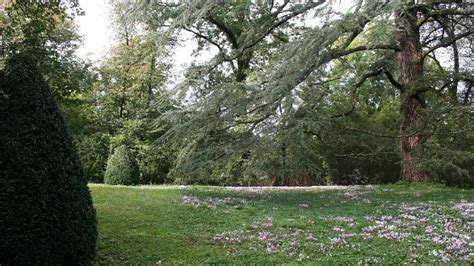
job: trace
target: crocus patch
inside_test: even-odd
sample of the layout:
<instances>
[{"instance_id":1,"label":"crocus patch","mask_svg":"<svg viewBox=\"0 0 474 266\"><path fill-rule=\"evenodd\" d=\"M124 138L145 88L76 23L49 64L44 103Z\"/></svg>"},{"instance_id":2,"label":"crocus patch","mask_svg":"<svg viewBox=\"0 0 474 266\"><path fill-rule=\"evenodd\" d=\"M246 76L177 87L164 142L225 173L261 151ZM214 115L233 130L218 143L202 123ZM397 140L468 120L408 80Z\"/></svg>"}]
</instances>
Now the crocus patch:
<instances>
[{"instance_id":1,"label":"crocus patch","mask_svg":"<svg viewBox=\"0 0 474 266\"><path fill-rule=\"evenodd\" d=\"M278 219L274 217L267 217L253 221L251 228L237 230L225 231L215 236L212 240L216 245L221 245L231 250L231 254L237 256L247 248L269 254L278 254L301 262L313 257L332 256L334 250L343 250L356 253L364 245L372 245L372 243L384 243L397 246L393 243L401 243L409 249L407 257L411 262L442 263L457 261L470 262L469 254L473 252L473 247L468 245L471 243L474 204L465 201L442 204L432 201L398 203L386 202L382 203L384 207L360 217L342 216L317 216L318 205L302 203L298 206L314 210L314 217L306 217ZM348 192L341 191L338 195L344 200L361 200L369 196L370 191L359 191L352 189ZM364 264L383 263L383 256L366 258L358 262Z\"/></svg>"}]
</instances>

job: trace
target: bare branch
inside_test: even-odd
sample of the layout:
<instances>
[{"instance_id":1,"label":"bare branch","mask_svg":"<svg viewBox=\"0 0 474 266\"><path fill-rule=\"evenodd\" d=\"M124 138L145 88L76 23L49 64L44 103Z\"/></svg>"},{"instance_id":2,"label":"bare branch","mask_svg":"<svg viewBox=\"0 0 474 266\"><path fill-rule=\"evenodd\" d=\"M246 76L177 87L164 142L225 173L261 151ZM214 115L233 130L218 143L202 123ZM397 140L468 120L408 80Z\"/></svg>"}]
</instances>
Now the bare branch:
<instances>
[{"instance_id":1,"label":"bare branch","mask_svg":"<svg viewBox=\"0 0 474 266\"><path fill-rule=\"evenodd\" d=\"M215 46L222 52L224 52L223 48L216 42L211 39L210 37L203 34L198 31L193 30L186 27L183 27L183 29L187 31L192 33L198 37L204 39Z\"/></svg>"},{"instance_id":2,"label":"bare branch","mask_svg":"<svg viewBox=\"0 0 474 266\"><path fill-rule=\"evenodd\" d=\"M405 90L404 86L397 81L394 77L388 70L384 70L384 74L392 85L397 88L401 91L403 91Z\"/></svg>"},{"instance_id":3,"label":"bare branch","mask_svg":"<svg viewBox=\"0 0 474 266\"><path fill-rule=\"evenodd\" d=\"M424 17L420 19L417 23L417 27L420 27L430 19L431 17L438 16L455 15L470 16L474 15L474 10L468 9L470 10L456 9L442 9L438 10L432 10L426 13Z\"/></svg>"},{"instance_id":4,"label":"bare branch","mask_svg":"<svg viewBox=\"0 0 474 266\"><path fill-rule=\"evenodd\" d=\"M209 21L209 22L213 24L225 34L231 43L234 49L238 49L239 45L237 40L237 36L235 34L226 24L217 18L211 15L210 15L205 18Z\"/></svg>"},{"instance_id":5,"label":"bare branch","mask_svg":"<svg viewBox=\"0 0 474 266\"><path fill-rule=\"evenodd\" d=\"M401 49L396 45L384 44L377 44L379 45L365 46L360 46L348 49L335 53L335 57L340 57L349 55L353 53L362 51L379 50L390 50L397 51Z\"/></svg>"},{"instance_id":6,"label":"bare branch","mask_svg":"<svg viewBox=\"0 0 474 266\"><path fill-rule=\"evenodd\" d=\"M474 33L474 31L468 31L453 37L444 39L438 44L430 48L426 51L423 54L423 59L429 54L440 48L451 46L453 43L461 39L469 36Z\"/></svg>"}]
</instances>

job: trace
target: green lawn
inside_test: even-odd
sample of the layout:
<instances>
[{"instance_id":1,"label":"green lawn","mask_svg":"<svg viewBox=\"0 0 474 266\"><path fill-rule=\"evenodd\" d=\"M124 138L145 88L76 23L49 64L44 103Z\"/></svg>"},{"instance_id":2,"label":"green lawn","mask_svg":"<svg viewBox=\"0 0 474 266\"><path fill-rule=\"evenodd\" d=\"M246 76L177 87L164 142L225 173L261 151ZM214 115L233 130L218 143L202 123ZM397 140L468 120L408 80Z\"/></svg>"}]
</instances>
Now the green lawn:
<instances>
[{"instance_id":1,"label":"green lawn","mask_svg":"<svg viewBox=\"0 0 474 266\"><path fill-rule=\"evenodd\" d=\"M165 264L227 263L242 264L283 263L336 263L340 264L371 263L397 264L404 262L430 263L443 262L471 264L473 257L468 254L473 252L472 239L474 207L474 194L472 190L464 190L424 184L416 185L398 184L389 186L365 187L340 190L288 191L228 191L221 188L203 187L189 187L185 188L153 186L147 187L132 187L97 185L90 185L99 222L98 256L101 264L155 264L158 260Z\"/></svg>"}]
</instances>

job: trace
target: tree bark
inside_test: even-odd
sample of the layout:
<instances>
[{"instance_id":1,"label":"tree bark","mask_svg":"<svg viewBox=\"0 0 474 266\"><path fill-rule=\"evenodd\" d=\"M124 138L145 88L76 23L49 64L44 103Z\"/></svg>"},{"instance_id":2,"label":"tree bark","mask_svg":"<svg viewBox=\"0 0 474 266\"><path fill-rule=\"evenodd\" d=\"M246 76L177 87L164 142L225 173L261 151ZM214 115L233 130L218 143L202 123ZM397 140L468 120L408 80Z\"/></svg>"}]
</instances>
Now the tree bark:
<instances>
[{"instance_id":1,"label":"tree bark","mask_svg":"<svg viewBox=\"0 0 474 266\"><path fill-rule=\"evenodd\" d=\"M400 111L400 123L399 132L401 136L399 141L402 160L402 176L409 181L424 181L428 179L427 175L420 171L416 167L421 155L420 145L424 139L421 129L423 125L422 109L425 109L425 100L421 82L421 78L423 74L423 55L420 40L419 30L417 26L417 20L416 11L405 11L396 13L396 21L398 30L395 37L401 48L395 55L396 64L399 82L402 86L400 98L401 102Z\"/></svg>"}]
</instances>

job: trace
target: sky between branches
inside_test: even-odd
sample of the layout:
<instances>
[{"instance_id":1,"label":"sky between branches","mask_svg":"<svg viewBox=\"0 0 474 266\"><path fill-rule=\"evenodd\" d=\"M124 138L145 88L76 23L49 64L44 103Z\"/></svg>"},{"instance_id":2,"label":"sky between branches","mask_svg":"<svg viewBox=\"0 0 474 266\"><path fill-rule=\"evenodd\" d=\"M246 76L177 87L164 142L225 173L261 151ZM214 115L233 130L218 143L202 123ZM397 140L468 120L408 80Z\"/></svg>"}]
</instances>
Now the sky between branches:
<instances>
[{"instance_id":1,"label":"sky between branches","mask_svg":"<svg viewBox=\"0 0 474 266\"><path fill-rule=\"evenodd\" d=\"M79 0L80 7L85 11L85 15L77 17L76 20L79 29L79 33L83 36L83 43L79 49L78 54L81 58L85 58L97 63L103 59L107 54L108 50L114 45L114 35L111 23L111 7L109 4L110 0ZM186 68L185 66L189 64L192 52L196 45L195 43L189 40L192 35L184 33L181 46L175 50L174 60L175 70L179 72ZM351 1L336 1L336 10L343 11L351 7ZM204 54L199 58L197 58L198 61L210 59L213 54L211 50L208 54Z\"/></svg>"}]
</instances>

